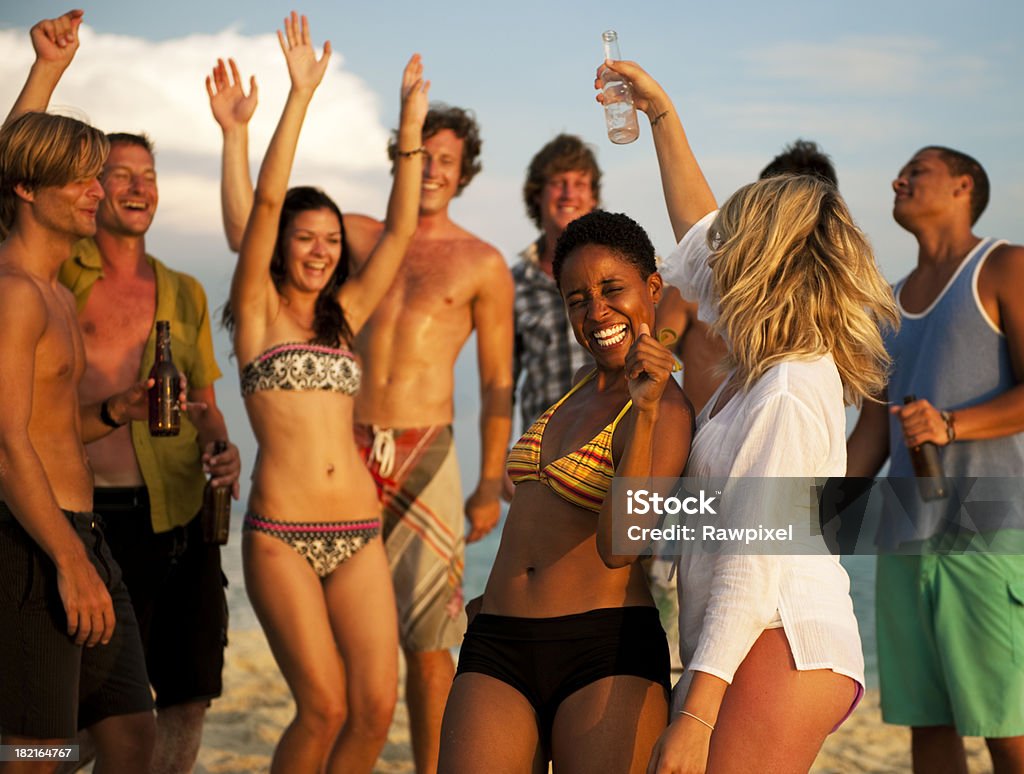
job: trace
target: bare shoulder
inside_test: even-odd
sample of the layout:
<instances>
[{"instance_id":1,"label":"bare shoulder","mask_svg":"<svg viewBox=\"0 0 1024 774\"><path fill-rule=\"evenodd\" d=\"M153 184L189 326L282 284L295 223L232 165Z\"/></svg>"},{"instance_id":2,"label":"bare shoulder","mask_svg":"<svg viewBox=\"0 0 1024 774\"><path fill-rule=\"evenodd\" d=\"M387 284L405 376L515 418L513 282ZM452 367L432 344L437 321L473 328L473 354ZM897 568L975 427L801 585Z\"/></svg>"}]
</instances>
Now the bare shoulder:
<instances>
[{"instance_id":1,"label":"bare shoulder","mask_svg":"<svg viewBox=\"0 0 1024 774\"><path fill-rule=\"evenodd\" d=\"M984 272L990 274L999 279L1014 277L1020 277L1024 270L1024 246L1008 243L996 247L985 261Z\"/></svg>"},{"instance_id":2,"label":"bare shoulder","mask_svg":"<svg viewBox=\"0 0 1024 774\"><path fill-rule=\"evenodd\" d=\"M478 278L484 282L511 282L511 271L502 254L496 247L461 227L457 227L459 251L466 261L471 263Z\"/></svg>"},{"instance_id":3,"label":"bare shoulder","mask_svg":"<svg viewBox=\"0 0 1024 774\"><path fill-rule=\"evenodd\" d=\"M352 258L359 263L367 258L379 240L384 229L384 222L363 214L343 214L343 223L346 239Z\"/></svg>"},{"instance_id":4,"label":"bare shoulder","mask_svg":"<svg viewBox=\"0 0 1024 774\"><path fill-rule=\"evenodd\" d=\"M48 311L46 300L38 283L20 269L0 266L0 328L5 332L11 332L11 328L29 329L40 333L45 326ZM73 298L68 290L59 284L56 290L58 294L63 293L69 296L73 305Z\"/></svg>"}]
</instances>

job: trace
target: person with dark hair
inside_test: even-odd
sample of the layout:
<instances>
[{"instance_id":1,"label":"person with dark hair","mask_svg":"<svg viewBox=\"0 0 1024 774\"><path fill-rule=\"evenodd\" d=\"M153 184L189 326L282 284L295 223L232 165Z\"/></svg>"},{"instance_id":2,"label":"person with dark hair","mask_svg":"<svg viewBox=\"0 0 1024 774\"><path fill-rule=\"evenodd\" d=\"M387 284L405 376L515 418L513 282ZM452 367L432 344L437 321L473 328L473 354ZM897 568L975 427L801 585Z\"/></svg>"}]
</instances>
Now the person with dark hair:
<instances>
[{"instance_id":1,"label":"person with dark hair","mask_svg":"<svg viewBox=\"0 0 1024 774\"><path fill-rule=\"evenodd\" d=\"M484 595L469 604L470 620L444 719L439 770L444 774L474 774L481 771L542 771L551 760L556 771L644 772L653 745L666 722L670 664L668 645L641 564L611 570L601 562L597 525L612 515L612 478L678 477L687 459L692 414L687 400L671 376L675 358L649 334L662 285L651 242L641 227L627 216L597 210L568 224L557 242L552 268L577 341L593 357L594 367L527 429L508 455L507 470L516 487Z\"/></svg>"},{"instance_id":2,"label":"person with dark hair","mask_svg":"<svg viewBox=\"0 0 1024 774\"><path fill-rule=\"evenodd\" d=\"M848 476L871 477L889 460L889 477L897 480L915 476L909 449L927 442L939 447L943 474L957 491L965 479L971 482L973 498L987 489L987 483L1024 475L1024 247L974 235L973 226L989 200L988 178L976 159L943 146L927 146L916 153L894 179L893 219L918 240L917 266L894 287L902 327L885 340L894 365L880 403L866 403L849 441ZM968 506L957 495L931 501L919 499L915 485L884 513L878 537L876 612L882 718L885 722L910 726L914 772L967 771L962 736L985 736L996 774L1024 771L1024 670L1012 627L1024 632L1024 534L1019 529L983 531L951 545L947 526L959 523ZM999 502L984 503L986 514L999 513Z\"/></svg>"},{"instance_id":3,"label":"person with dark hair","mask_svg":"<svg viewBox=\"0 0 1024 774\"><path fill-rule=\"evenodd\" d=\"M411 741L418 774L428 774L435 769L441 718L455 667L449 650L459 644L466 625L461 596L465 543L482 539L499 522L504 460L511 423L511 396L513 284L505 261L496 249L451 220L448 207L481 169L479 129L470 111L436 104L427 112L420 146L410 147L392 138L390 156L398 169L414 156L423 160L418 223L407 253L388 292L355 341L364 368L363 387L355 403L356 441L376 482L384 514L382 530L393 578L401 643L407 665L405 698L409 709ZM247 158L247 126L255 101L255 91L245 94L233 64L231 79L221 64L215 74L232 100L224 109L224 169L222 197L228 245L236 250L253 198ZM475 332L480 386L480 480L464 504L453 434L455 361L471 333ZM349 259L354 270L363 266L385 228L384 222L362 215L346 214L343 223ZM463 515L470 525L465 535Z\"/></svg>"},{"instance_id":4,"label":"person with dark hair","mask_svg":"<svg viewBox=\"0 0 1024 774\"><path fill-rule=\"evenodd\" d=\"M103 527L93 511L93 480L84 445L111 433L111 424L146 418L148 381L132 381L127 389L86 403L78 388L86 367L86 354L71 295L56 280L61 263L69 257L76 241L96 232L96 212L105 195L97 177L110 146L100 131L74 119L36 111L77 52L81 10L38 22L30 32L37 58L24 88L0 132L0 328L0 384L6 399L0 422L0 735L4 746L69 744L81 729L89 729L96 741L99 766L105 771L149 771L155 733L151 699L139 629L120 570L105 541ZM56 762L10 759L0 764L4 772L54 770Z\"/></svg>"},{"instance_id":5,"label":"person with dark hair","mask_svg":"<svg viewBox=\"0 0 1024 774\"><path fill-rule=\"evenodd\" d=\"M567 224L599 206L601 173L592 149L576 135L560 134L545 145L531 160L523 187L523 199L529 217L542 233L519 254L519 260L512 268L515 292L513 384L517 386L522 376L518 400L524 430L544 410L568 390L577 371L591 361L585 350L575 342L552 271L555 246Z\"/></svg>"},{"instance_id":6,"label":"person with dark hair","mask_svg":"<svg viewBox=\"0 0 1024 774\"><path fill-rule=\"evenodd\" d=\"M353 441L353 404L361 382L361 368L352 350L354 341L391 284L415 230L423 156L421 132L427 108L427 88L419 55L414 55L403 70L398 156L386 223L365 261L354 265L347 250L345 223L336 205L317 188L286 189L305 112L326 71L332 47L328 41L317 60L306 19L292 12L279 36L292 86L261 167L231 286L230 320L245 406L260 448L243 528L243 563L247 592L296 703L296 714L275 749L271 769L275 772L370 772L387 736L397 693L397 626L376 490ZM214 116L224 127L238 95L219 62L208 87Z\"/></svg>"},{"instance_id":7,"label":"person with dark hair","mask_svg":"<svg viewBox=\"0 0 1024 774\"><path fill-rule=\"evenodd\" d=\"M85 446L94 479L94 509L103 518L105 537L122 570L142 636L149 678L156 691L157 731L152 770L158 774L191 770L198 754L204 715L211 699L220 695L227 622L219 546L203 544L199 515L207 470L216 484L236 489L240 467L237 449L229 443L227 452L213 454L215 440L228 440L227 427L215 401L214 381L221 375L214 357L209 313L203 289L193 277L172 270L145 252L145 237L156 211L158 195L152 143L145 135L118 133L106 136L110 149L100 176L105 195L96 212L96 233L80 241L60 269L59 280L73 292L84 337L86 365L79 387L82 402L101 401L112 389L126 389L148 375L155 358L157 319L171 321L175 363L187 379L191 410L181 416L181 433L154 441L145 425L106 418L114 431ZM42 75L22 91L21 106L44 110L62 72L44 67L46 54L37 44L37 71Z\"/></svg>"},{"instance_id":8,"label":"person with dark hair","mask_svg":"<svg viewBox=\"0 0 1024 774\"><path fill-rule=\"evenodd\" d=\"M762 170L758 178L765 179L782 174L794 174L815 175L838 187L838 178L830 157L820 149L815 142L802 139L798 139L788 145Z\"/></svg>"}]
</instances>

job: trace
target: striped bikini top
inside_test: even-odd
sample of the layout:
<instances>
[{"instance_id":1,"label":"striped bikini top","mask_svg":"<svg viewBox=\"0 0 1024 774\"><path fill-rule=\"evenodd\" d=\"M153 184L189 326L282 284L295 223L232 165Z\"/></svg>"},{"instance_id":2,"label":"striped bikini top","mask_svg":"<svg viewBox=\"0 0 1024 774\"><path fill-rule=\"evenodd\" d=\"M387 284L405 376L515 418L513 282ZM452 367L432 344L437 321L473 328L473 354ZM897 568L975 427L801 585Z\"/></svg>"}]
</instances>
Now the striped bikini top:
<instances>
[{"instance_id":1,"label":"striped bikini top","mask_svg":"<svg viewBox=\"0 0 1024 774\"><path fill-rule=\"evenodd\" d=\"M242 368L240 375L241 390L243 397L259 391L275 390L296 391L313 391L318 390L339 392L348 395L355 395L358 391L361 379L361 370L352 353L345 349L300 342L290 342L272 346Z\"/></svg>"},{"instance_id":2,"label":"striped bikini top","mask_svg":"<svg viewBox=\"0 0 1024 774\"><path fill-rule=\"evenodd\" d=\"M555 460L541 469L541 449L545 428L552 415L571 395L595 375L593 371L537 419L513 447L508 456L506 466L509 477L516 485L525 481L540 481L565 501L596 513L600 511L614 476L614 462L612 456L612 438L617 425L632 405L631 400L627 402L613 421L605 427L592 439L578 449Z\"/></svg>"}]
</instances>

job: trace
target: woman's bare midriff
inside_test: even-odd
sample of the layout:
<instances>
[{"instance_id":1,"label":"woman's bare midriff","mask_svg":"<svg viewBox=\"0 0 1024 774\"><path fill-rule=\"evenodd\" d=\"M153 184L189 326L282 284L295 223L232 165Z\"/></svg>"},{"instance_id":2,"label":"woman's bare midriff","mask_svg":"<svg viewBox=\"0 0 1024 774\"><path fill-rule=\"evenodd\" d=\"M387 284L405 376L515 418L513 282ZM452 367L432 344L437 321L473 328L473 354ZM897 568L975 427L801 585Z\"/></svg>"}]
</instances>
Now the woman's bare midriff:
<instances>
[{"instance_id":1,"label":"woman's bare midriff","mask_svg":"<svg viewBox=\"0 0 1024 774\"><path fill-rule=\"evenodd\" d=\"M268 391L246 397L246 405L259 446L259 456L256 461L248 507L252 511L270 518L287 521L356 521L378 517L380 510L376 487L356 447L353 434L351 397L329 392L301 392Z\"/></svg>"},{"instance_id":2,"label":"woman's bare midriff","mask_svg":"<svg viewBox=\"0 0 1024 774\"><path fill-rule=\"evenodd\" d=\"M530 481L518 484L513 505L507 517L499 549L484 595L481 612L518 617L542 618L574 614L601 608L654 605L640 563L614 570L606 567L599 556L596 545L597 514L567 503L540 482Z\"/></svg>"}]
</instances>

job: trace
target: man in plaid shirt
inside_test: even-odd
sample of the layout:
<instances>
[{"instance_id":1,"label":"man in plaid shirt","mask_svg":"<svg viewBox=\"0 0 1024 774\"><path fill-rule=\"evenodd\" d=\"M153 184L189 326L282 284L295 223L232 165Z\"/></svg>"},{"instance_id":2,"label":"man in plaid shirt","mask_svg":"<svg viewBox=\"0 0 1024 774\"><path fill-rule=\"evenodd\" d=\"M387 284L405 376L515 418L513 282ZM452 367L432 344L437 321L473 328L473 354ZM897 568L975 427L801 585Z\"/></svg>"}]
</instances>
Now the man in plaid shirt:
<instances>
[{"instance_id":1,"label":"man in plaid shirt","mask_svg":"<svg viewBox=\"0 0 1024 774\"><path fill-rule=\"evenodd\" d=\"M576 341L568 322L561 296L552 276L552 261L556 242L568 223L592 211L599 205L601 173L592 150L576 135L560 134L544 146L532 159L523 189L523 195L528 215L541 231L539 237L519 254L520 259L512 270L515 286L515 338L513 383L517 384L524 373L519 398L523 430L570 388L573 375L591 360Z\"/></svg>"}]
</instances>

